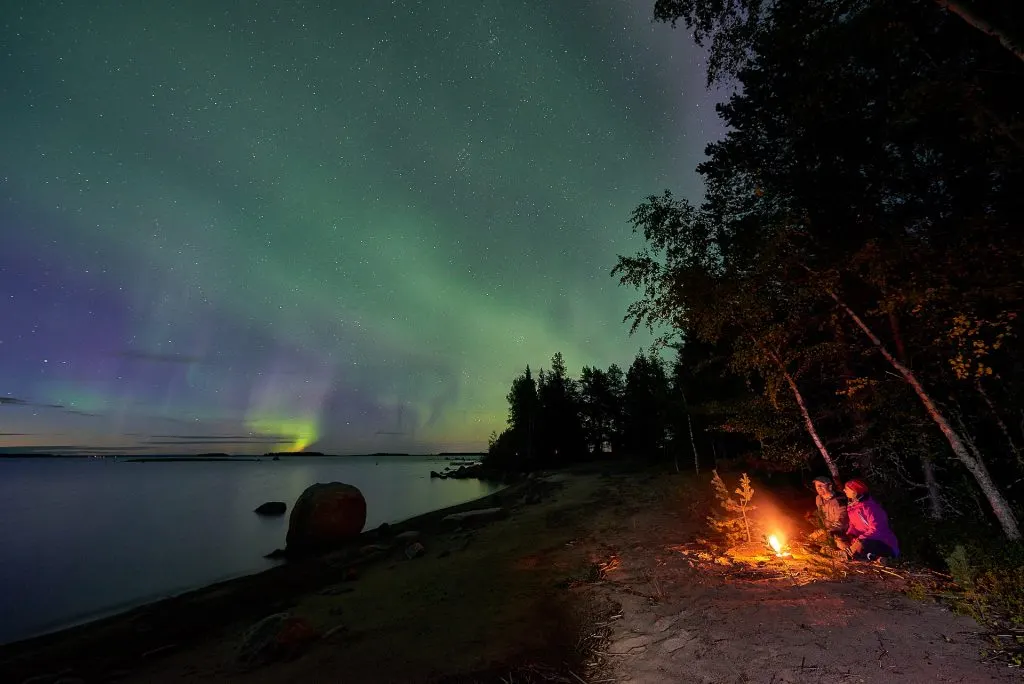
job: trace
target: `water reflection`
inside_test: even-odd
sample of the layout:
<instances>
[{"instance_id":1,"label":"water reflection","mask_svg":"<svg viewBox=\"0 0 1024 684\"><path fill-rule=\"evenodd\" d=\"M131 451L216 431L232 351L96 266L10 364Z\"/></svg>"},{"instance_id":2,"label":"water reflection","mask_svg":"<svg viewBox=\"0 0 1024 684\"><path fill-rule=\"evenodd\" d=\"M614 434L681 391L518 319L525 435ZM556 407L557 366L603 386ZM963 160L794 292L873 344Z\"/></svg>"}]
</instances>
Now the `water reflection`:
<instances>
[{"instance_id":1,"label":"water reflection","mask_svg":"<svg viewBox=\"0 0 1024 684\"><path fill-rule=\"evenodd\" d=\"M0 460L0 547L5 553L0 568L0 643L6 642L220 580L262 570L274 564L261 556L284 544L288 518L264 518L251 512L261 503L277 499L291 506L306 487L317 482L343 481L360 488L367 500L367 529L492 493L496 487L474 480L431 480L428 471L442 467L437 460L403 457L352 457L192 463L138 463L104 460Z\"/></svg>"}]
</instances>

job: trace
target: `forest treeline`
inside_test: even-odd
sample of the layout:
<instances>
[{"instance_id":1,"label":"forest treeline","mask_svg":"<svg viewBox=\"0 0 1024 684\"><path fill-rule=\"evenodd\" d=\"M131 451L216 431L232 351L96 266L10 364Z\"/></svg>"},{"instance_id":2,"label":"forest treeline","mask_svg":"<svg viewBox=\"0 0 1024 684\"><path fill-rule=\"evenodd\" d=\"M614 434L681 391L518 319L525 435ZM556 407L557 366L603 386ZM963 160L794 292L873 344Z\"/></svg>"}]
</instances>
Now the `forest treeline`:
<instances>
[{"instance_id":1,"label":"forest treeline","mask_svg":"<svg viewBox=\"0 0 1024 684\"><path fill-rule=\"evenodd\" d=\"M529 366L513 380L508 396L509 412L507 428L490 439L487 463L496 467L526 471L567 466L583 461L607 458L628 458L653 462L672 462L676 469L699 469L702 460L706 465L718 457L744 454L751 446L747 438L731 439L725 434L714 435L709 430L729 427L710 423L707 416L693 414L685 398L692 381L681 352L674 364L668 364L658 352L640 352L625 372L615 363L607 369L585 366L577 379L568 374L562 353L554 354L550 368L534 373ZM706 401L715 391L726 399L730 391L729 383L717 383L701 395Z\"/></svg>"},{"instance_id":2,"label":"forest treeline","mask_svg":"<svg viewBox=\"0 0 1024 684\"><path fill-rule=\"evenodd\" d=\"M659 337L660 352L640 354L628 370L585 368L580 378L568 378L560 357L535 377L528 369L512 384L508 428L491 441L495 461L554 465L599 454L665 459L685 467L742 451L777 468L831 473L838 480L860 475L887 494L889 505L931 529L986 529L1005 540L1020 540L1024 482L1024 385L1020 318L1024 281L1024 62L1021 3L926 0L658 0L654 16L692 34L709 52L707 80L733 93L717 109L728 129L724 138L709 145L699 168L705 195L697 202L659 190L632 212L632 228L645 239L642 251L620 257L612 275L638 294L625 319L635 329L648 326Z\"/></svg>"}]
</instances>

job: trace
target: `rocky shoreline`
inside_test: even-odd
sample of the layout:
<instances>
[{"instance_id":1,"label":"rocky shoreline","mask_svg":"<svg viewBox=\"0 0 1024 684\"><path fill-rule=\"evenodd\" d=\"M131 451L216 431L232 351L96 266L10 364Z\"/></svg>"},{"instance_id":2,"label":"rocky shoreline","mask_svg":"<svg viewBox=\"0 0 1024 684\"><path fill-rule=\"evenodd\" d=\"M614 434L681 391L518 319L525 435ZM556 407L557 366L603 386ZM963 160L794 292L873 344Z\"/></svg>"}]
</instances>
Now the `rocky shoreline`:
<instances>
[{"instance_id":1,"label":"rocky shoreline","mask_svg":"<svg viewBox=\"0 0 1024 684\"><path fill-rule=\"evenodd\" d=\"M417 558L430 551L440 559L466 546L474 528L507 518L512 510L538 501L557 486L536 478L526 478L485 497L364 532L350 542L319 555L290 559L286 564L252 575L222 582L150 604L117 615L50 634L0 646L0 681L29 681L33 684L78 684L82 682L117 681L161 656L193 647L233 624L251 622L255 625L278 615L278 633L284 624L281 617L302 596L329 590L339 582L356 580L369 566ZM291 623L290 628L296 632L295 641L301 642L310 625ZM443 534L444 548L435 543Z\"/></svg>"},{"instance_id":2,"label":"rocky shoreline","mask_svg":"<svg viewBox=\"0 0 1024 684\"><path fill-rule=\"evenodd\" d=\"M450 465L441 471L430 471L430 479L478 479L487 481L507 483L514 480L516 476L489 469L482 463L464 463L457 466Z\"/></svg>"}]
</instances>

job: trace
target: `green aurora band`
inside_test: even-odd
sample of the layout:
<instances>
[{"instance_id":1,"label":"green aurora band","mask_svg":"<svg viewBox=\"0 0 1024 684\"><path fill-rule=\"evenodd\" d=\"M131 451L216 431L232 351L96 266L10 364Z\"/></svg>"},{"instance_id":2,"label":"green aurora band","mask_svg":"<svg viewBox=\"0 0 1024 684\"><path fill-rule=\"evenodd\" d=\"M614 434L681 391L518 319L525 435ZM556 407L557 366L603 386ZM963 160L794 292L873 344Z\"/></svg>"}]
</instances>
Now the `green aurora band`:
<instances>
[{"instance_id":1,"label":"green aurora band","mask_svg":"<svg viewBox=\"0 0 1024 684\"><path fill-rule=\"evenodd\" d=\"M505 422L508 383L525 365L544 366L560 350L575 373L583 365L627 364L649 338L631 337L621 319L633 295L608 277L617 254L636 250L627 217L643 196L670 186L692 196L699 192L692 168L717 130L698 52L682 32L649 22L651 3L604 0L575 5L542 2L422 3L199 3L20 3L0 31L4 46L0 231L20 237L6 258L18 329L0 332L7 396L27 397L26 406L1 410L0 445L90 445L114 450L303 449L334 451L480 449ZM52 286L42 294L10 275L17 264L48 264L31 278ZM55 339L71 311L82 314L74 339ZM180 448L151 439L171 428L180 436ZM103 307L85 303L90 291L100 292Z\"/></svg>"}]
</instances>

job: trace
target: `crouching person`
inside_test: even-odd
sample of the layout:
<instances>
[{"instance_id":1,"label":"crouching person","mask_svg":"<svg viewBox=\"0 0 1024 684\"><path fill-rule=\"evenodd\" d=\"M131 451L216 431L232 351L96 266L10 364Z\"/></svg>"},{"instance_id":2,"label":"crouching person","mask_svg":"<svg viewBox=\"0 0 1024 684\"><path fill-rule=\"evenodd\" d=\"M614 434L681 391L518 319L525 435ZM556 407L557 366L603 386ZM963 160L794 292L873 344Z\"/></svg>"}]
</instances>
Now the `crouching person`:
<instances>
[{"instance_id":1,"label":"crouching person","mask_svg":"<svg viewBox=\"0 0 1024 684\"><path fill-rule=\"evenodd\" d=\"M819 522L824 533L822 538L843 536L848 528L847 499L841 494L836 492L831 480L825 476L819 476L814 479L816 494L815 504Z\"/></svg>"},{"instance_id":2,"label":"crouching person","mask_svg":"<svg viewBox=\"0 0 1024 684\"><path fill-rule=\"evenodd\" d=\"M840 547L846 550L850 557L857 560L873 561L882 558L894 558L899 556L898 540L889 526L887 514L879 503L871 497L867 486L863 481L855 479L847 482L843 488L849 502L847 506L848 526L845 535L836 540Z\"/></svg>"}]
</instances>

